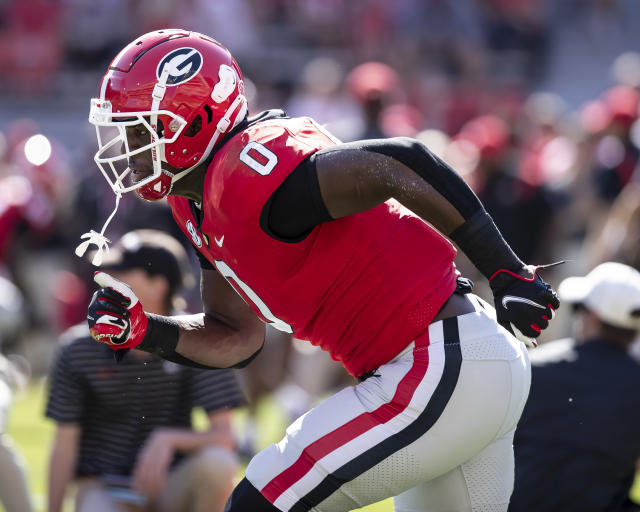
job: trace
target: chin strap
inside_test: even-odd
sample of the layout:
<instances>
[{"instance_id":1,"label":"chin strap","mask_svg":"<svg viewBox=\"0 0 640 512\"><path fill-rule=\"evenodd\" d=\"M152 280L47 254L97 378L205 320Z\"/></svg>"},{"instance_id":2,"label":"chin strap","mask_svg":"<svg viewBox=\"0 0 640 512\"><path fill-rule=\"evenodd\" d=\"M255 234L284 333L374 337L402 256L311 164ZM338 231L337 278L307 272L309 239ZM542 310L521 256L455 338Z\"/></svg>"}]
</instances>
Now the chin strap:
<instances>
[{"instance_id":1,"label":"chin strap","mask_svg":"<svg viewBox=\"0 0 640 512\"><path fill-rule=\"evenodd\" d=\"M104 224L100 233L91 230L81 236L81 239L88 239L76 246L75 253L78 257L83 257L86 251L91 244L97 245L97 251L93 257L92 262L93 266L100 266L102 262L102 256L104 251L109 251L109 247L108 244L112 242L104 235L105 230L116 213L118 209L120 200L122 195L117 192L115 208Z\"/></svg>"},{"instance_id":2,"label":"chin strap","mask_svg":"<svg viewBox=\"0 0 640 512\"><path fill-rule=\"evenodd\" d=\"M167 88L166 83L171 70L169 65L165 65L157 82L154 86L152 93L152 100L150 121L152 142L157 142L159 137L158 132L158 116L156 112L159 110L160 104L164 97ZM154 172L160 174L162 171L161 162L165 161L164 148L164 144L153 145L151 149Z\"/></svg>"}]
</instances>

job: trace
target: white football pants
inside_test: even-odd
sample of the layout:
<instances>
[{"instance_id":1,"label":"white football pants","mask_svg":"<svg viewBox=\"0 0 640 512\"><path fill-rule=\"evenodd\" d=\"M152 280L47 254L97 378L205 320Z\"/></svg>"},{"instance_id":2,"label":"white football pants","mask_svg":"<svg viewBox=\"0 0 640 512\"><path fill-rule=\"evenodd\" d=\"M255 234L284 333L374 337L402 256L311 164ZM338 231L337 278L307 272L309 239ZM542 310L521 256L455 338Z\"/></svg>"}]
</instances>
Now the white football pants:
<instances>
[{"instance_id":1,"label":"white football pants","mask_svg":"<svg viewBox=\"0 0 640 512\"><path fill-rule=\"evenodd\" d=\"M525 347L495 322L494 308L474 295L468 295L476 308L475 312L436 322L396 357L358 385L341 390L295 421L287 430L284 438L256 455L247 468L245 477L282 512L340 512L352 510L394 496L395 512L491 512L506 511L513 485L514 467L512 444L514 431L527 398L530 382L530 366Z\"/></svg>"}]
</instances>

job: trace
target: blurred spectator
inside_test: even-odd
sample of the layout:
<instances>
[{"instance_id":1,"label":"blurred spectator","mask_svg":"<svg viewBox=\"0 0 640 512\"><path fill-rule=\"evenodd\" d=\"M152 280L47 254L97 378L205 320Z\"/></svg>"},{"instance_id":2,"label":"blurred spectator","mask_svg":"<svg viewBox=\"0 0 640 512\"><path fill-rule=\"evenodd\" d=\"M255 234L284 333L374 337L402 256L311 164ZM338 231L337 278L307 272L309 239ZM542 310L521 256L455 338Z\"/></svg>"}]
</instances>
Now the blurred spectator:
<instances>
[{"instance_id":1,"label":"blurred spectator","mask_svg":"<svg viewBox=\"0 0 640 512\"><path fill-rule=\"evenodd\" d=\"M613 62L611 68L611 72L614 82L619 84L636 88L636 89L640 87L640 54L633 51L626 51L619 55Z\"/></svg>"},{"instance_id":2,"label":"blurred spectator","mask_svg":"<svg viewBox=\"0 0 640 512\"><path fill-rule=\"evenodd\" d=\"M71 167L66 148L60 143L37 132L37 126L28 120L14 123L9 131L9 158L4 174L0 176L0 272L9 276L25 297L31 327L48 327L53 318L48 294L42 292L53 280L66 254L66 231L68 227L68 220L72 214L70 198L74 191Z\"/></svg>"},{"instance_id":3,"label":"blurred spectator","mask_svg":"<svg viewBox=\"0 0 640 512\"><path fill-rule=\"evenodd\" d=\"M548 93L533 93L525 101L523 112L518 121L517 131L520 138L518 142L521 151L520 174L524 180L537 186L545 184L556 189L566 187L573 177L577 155L577 148L575 143L565 132L563 118L566 114L566 104L559 96Z\"/></svg>"},{"instance_id":4,"label":"blurred spectator","mask_svg":"<svg viewBox=\"0 0 640 512\"><path fill-rule=\"evenodd\" d=\"M537 87L558 94L566 100L571 108L575 108L595 97L610 85L609 68L615 59L623 52L640 48L640 34L633 20L640 19L640 3L634 0L549 0L545 2L535 2L544 10L549 39L548 60L542 71L542 77Z\"/></svg>"},{"instance_id":5,"label":"blurred spectator","mask_svg":"<svg viewBox=\"0 0 640 512\"><path fill-rule=\"evenodd\" d=\"M364 124L361 133L353 134L354 140L381 138L385 136L381 123L381 117L385 108L400 97L401 80L397 73L388 65L378 62L366 62L353 69L347 76L347 88L355 98L361 107Z\"/></svg>"},{"instance_id":6,"label":"blurred spectator","mask_svg":"<svg viewBox=\"0 0 640 512\"><path fill-rule=\"evenodd\" d=\"M12 175L24 178L29 186L29 197L21 209L23 218L31 247L51 247L62 242L61 226L71 214L70 208L69 193L73 191L73 178L67 149L57 141L38 132L19 142L11 163Z\"/></svg>"},{"instance_id":7,"label":"blurred spectator","mask_svg":"<svg viewBox=\"0 0 640 512\"><path fill-rule=\"evenodd\" d=\"M14 392L23 388L26 383L28 370L15 364L16 358L6 358L0 351L0 500L0 504L4 505L4 509L10 512L29 512L33 509L28 489L26 473L23 460L6 431ZM8 280L0 276L0 348L6 351L6 343L19 334L20 325L23 320L23 301L19 290Z\"/></svg>"},{"instance_id":8,"label":"blurred spectator","mask_svg":"<svg viewBox=\"0 0 640 512\"><path fill-rule=\"evenodd\" d=\"M586 129L594 131L598 138L594 148L593 163L593 177L599 198L608 206L618 195L622 189L630 180L640 160L640 149L633 142L631 136L631 129L638 117L640 104L640 93L631 87L618 85L607 90L592 108L599 116L593 114L592 119L584 120L589 124Z\"/></svg>"},{"instance_id":9,"label":"blurred spectator","mask_svg":"<svg viewBox=\"0 0 640 512\"><path fill-rule=\"evenodd\" d=\"M252 364L238 371L247 397L247 417L242 426L242 430L238 437L238 453L243 457L249 459L254 456L259 447L260 442L261 430L258 418L260 406L263 400L271 396L287 379L287 375L290 369L289 361L291 352L291 335L267 325L265 333L265 347L258 358L254 360Z\"/></svg>"},{"instance_id":10,"label":"blurred spectator","mask_svg":"<svg viewBox=\"0 0 640 512\"><path fill-rule=\"evenodd\" d=\"M2 273L9 273L8 268L10 263L13 240L17 229L22 220L22 212L31 196L31 188L29 183L24 177L14 176L8 176L6 177L0 177L0 267L4 272Z\"/></svg>"},{"instance_id":11,"label":"blurred spectator","mask_svg":"<svg viewBox=\"0 0 640 512\"><path fill-rule=\"evenodd\" d=\"M9 512L30 512L33 508L28 489L26 473L23 460L6 431L13 392L16 388L24 385L24 377L11 361L0 354L0 483L0 504L4 505L4 509Z\"/></svg>"},{"instance_id":12,"label":"blurred spectator","mask_svg":"<svg viewBox=\"0 0 640 512\"><path fill-rule=\"evenodd\" d=\"M511 132L507 123L497 116L485 115L473 119L466 124L455 138L470 143L477 149L479 158L475 169L468 177L472 187L513 249L526 260L540 264L549 261L555 212L560 205L559 201L543 183L528 183L518 175L517 165L513 160Z\"/></svg>"},{"instance_id":13,"label":"blurred spectator","mask_svg":"<svg viewBox=\"0 0 640 512\"><path fill-rule=\"evenodd\" d=\"M522 0L515 2L508 0L482 0L478 2L481 6L487 43L492 58L491 67L491 73L499 79L514 78L526 82L539 79L540 73L545 69L548 29L544 17L543 3L532 0Z\"/></svg>"},{"instance_id":14,"label":"blurred spectator","mask_svg":"<svg viewBox=\"0 0 640 512\"><path fill-rule=\"evenodd\" d=\"M60 3L52 0L11 0L1 7L5 23L0 30L0 68L3 72L0 76L0 90L4 88L18 94L31 93L48 93L53 89L55 78L62 62L61 26Z\"/></svg>"},{"instance_id":15,"label":"blurred spectator","mask_svg":"<svg viewBox=\"0 0 640 512\"><path fill-rule=\"evenodd\" d=\"M413 137L418 133L423 126L424 121L424 117L420 111L415 107L409 104L394 104L386 107L380 114L379 121L379 125L385 137L396 137L400 136Z\"/></svg>"},{"instance_id":16,"label":"blurred spectator","mask_svg":"<svg viewBox=\"0 0 640 512\"><path fill-rule=\"evenodd\" d=\"M302 116L309 116L326 128L337 137L342 140L351 140L362 128L362 121L360 117L360 105L351 97L342 91L344 74L341 64L335 59L328 57L319 57L308 62L302 71L299 86L285 105L285 110L291 117Z\"/></svg>"},{"instance_id":17,"label":"blurred spectator","mask_svg":"<svg viewBox=\"0 0 640 512\"><path fill-rule=\"evenodd\" d=\"M164 11L169 10L168 17L162 24L156 23L156 26L138 26L138 33L144 33L148 30L177 26L202 33L213 34L216 39L224 42L234 55L250 55L260 43L259 38L260 31L255 21L253 13L249 6L248 0L217 0L213 2L206 0L187 0L177 4L169 0L160 3L165 5ZM139 20L147 21L149 11L156 11L158 0L139 2Z\"/></svg>"},{"instance_id":18,"label":"blurred spectator","mask_svg":"<svg viewBox=\"0 0 640 512\"><path fill-rule=\"evenodd\" d=\"M594 235L601 232L614 202L625 186L632 181L640 162L639 139L634 134L634 126L638 126L638 94L636 90L625 86L615 86L597 98L585 104L576 116L578 122L574 136L577 148L574 175L567 190L572 205L567 220L575 224L577 233L582 236L586 234L593 239Z\"/></svg>"},{"instance_id":19,"label":"blurred spectator","mask_svg":"<svg viewBox=\"0 0 640 512\"><path fill-rule=\"evenodd\" d=\"M62 15L64 30L64 37L65 63L68 68L77 72L89 69L101 69L115 54L131 33L137 31L135 25L136 19L132 14L131 8L133 4L127 0L65 0L57 3L62 6Z\"/></svg>"},{"instance_id":20,"label":"blurred spectator","mask_svg":"<svg viewBox=\"0 0 640 512\"><path fill-rule=\"evenodd\" d=\"M92 341L85 323L69 330L59 353L52 375L46 415L58 424L50 456L49 487L49 512L59 512L66 492L73 482L77 487L76 510L89 512L127 510L162 511L193 510L221 511L232 489L237 466L234 448L230 408L243 405L243 395L231 370L206 371L177 365L137 350L126 353L119 364L115 362L112 349ZM169 314L183 281L186 252L176 240L163 233L151 230L138 230L126 234L105 258L103 269L132 286L146 310L159 314ZM193 430L191 415L196 406L204 408L209 420L208 429L201 432Z\"/></svg>"},{"instance_id":21,"label":"blurred spectator","mask_svg":"<svg viewBox=\"0 0 640 512\"><path fill-rule=\"evenodd\" d=\"M640 182L631 182L623 190L613 204L601 228L587 234L583 250L587 260L593 265L609 260L622 262L640 270Z\"/></svg>"},{"instance_id":22,"label":"blurred spectator","mask_svg":"<svg viewBox=\"0 0 640 512\"><path fill-rule=\"evenodd\" d=\"M513 512L600 511L639 510L628 498L640 453L640 395L635 392L640 386L640 366L627 352L640 329L640 272L620 263L607 262L598 266L584 277L571 277L563 281L558 290L561 300L574 306L576 337L547 343L530 353L532 364L532 382L530 394L514 439L516 464L515 487L509 510Z\"/></svg>"},{"instance_id":23,"label":"blurred spectator","mask_svg":"<svg viewBox=\"0 0 640 512\"><path fill-rule=\"evenodd\" d=\"M0 273L0 352L7 353L17 343L22 333L26 319L25 309L27 305L21 292L8 278L4 277Z\"/></svg>"}]
</instances>

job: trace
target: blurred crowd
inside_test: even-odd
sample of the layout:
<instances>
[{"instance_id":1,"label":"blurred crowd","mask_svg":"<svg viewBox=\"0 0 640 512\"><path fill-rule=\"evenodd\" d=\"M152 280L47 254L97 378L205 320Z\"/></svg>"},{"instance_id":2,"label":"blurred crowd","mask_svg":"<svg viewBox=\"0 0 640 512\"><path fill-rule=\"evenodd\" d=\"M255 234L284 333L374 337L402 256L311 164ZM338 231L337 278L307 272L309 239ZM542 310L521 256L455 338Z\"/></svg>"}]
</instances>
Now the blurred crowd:
<instances>
[{"instance_id":1,"label":"blurred crowd","mask_svg":"<svg viewBox=\"0 0 640 512\"><path fill-rule=\"evenodd\" d=\"M252 114L267 108L283 108L290 116L310 115L343 140L391 136L416 136L465 176L521 258L539 264L565 258L584 271L601 260L618 259L638 266L636 172L639 153L638 94L640 83L640 55L629 50L640 47L640 34L628 23L640 15L640 4L625 0L504 1L500 0L424 1L216 0L179 2L48 0L5 0L0 5L0 103L7 109L14 100L40 106L35 117L0 120L0 275L14 283L22 297L23 329L51 336L82 320L90 288L91 268L72 254L80 234L101 224L113 207L113 196L92 161L95 141L85 124L69 130L58 108L46 108L77 94L95 95L99 78L117 51L136 34L168 26L182 26L214 35L232 50L244 71ZM123 207L107 235L115 239L131 228L161 228L180 237L166 207L143 208L132 198L125 197ZM17 340L4 334L4 351ZM460 268L473 276L475 271L461 259Z\"/></svg>"},{"instance_id":2,"label":"blurred crowd","mask_svg":"<svg viewBox=\"0 0 640 512\"><path fill-rule=\"evenodd\" d=\"M61 104L85 115L107 65L119 49L137 35L157 28L182 27L213 35L230 49L244 71L251 115L267 108L283 108L290 116L309 115L343 140L397 136L416 137L461 173L475 191L521 259L538 265L564 259L568 262L544 275L554 286L564 275L584 273L602 261L620 261L640 270L640 58L639 3L634 0L393 0L184 0L0 0L0 109L9 112L12 103L30 104L29 117L0 114L0 353L20 353L38 375L50 367L58 335L86 317L86 306L93 289L91 264L73 255L81 234L102 224L113 208L115 198L94 164L95 140L87 125L70 127ZM293 363L299 351L278 333L265 364L246 379L250 400L265 390L275 390L289 375L310 374ZM127 196L106 235L114 241L130 229L155 228L169 232L188 246L164 205L146 206ZM329 369L318 384L307 382L311 396L342 377ZM292 414L307 407L296 399L296 385L282 391L283 403L291 403ZM566 334L568 322L559 322L544 335L550 339ZM458 265L466 276L478 278L475 269L460 255ZM197 303L197 288L186 291L181 310ZM191 264L197 273L197 261L192 253ZM486 292L480 278L477 293Z\"/></svg>"}]
</instances>

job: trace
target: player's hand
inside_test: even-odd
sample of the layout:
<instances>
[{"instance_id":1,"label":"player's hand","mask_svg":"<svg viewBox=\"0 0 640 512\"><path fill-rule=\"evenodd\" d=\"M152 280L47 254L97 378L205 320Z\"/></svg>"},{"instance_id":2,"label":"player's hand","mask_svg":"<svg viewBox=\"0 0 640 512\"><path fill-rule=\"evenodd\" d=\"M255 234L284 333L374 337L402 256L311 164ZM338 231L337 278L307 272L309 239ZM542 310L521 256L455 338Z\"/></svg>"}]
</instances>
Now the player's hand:
<instances>
[{"instance_id":1,"label":"player's hand","mask_svg":"<svg viewBox=\"0 0 640 512\"><path fill-rule=\"evenodd\" d=\"M87 319L91 335L96 341L104 343L114 349L133 348L141 343L146 332L148 320L137 297L129 286L106 273L98 271L94 275L94 281L102 287L95 292L89 305Z\"/></svg>"},{"instance_id":2,"label":"player's hand","mask_svg":"<svg viewBox=\"0 0 640 512\"><path fill-rule=\"evenodd\" d=\"M174 453L173 443L171 441L171 431L166 431L159 428L149 436L142 449L139 453L133 471L132 488L152 500L157 499L165 486L167 477Z\"/></svg>"},{"instance_id":3,"label":"player's hand","mask_svg":"<svg viewBox=\"0 0 640 512\"><path fill-rule=\"evenodd\" d=\"M518 274L507 270L499 270L488 280L494 296L494 301L498 322L528 346L537 347L536 339L548 325L560 303L556 293L538 274L538 270L549 266L535 266L527 265Z\"/></svg>"}]
</instances>

